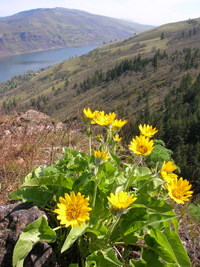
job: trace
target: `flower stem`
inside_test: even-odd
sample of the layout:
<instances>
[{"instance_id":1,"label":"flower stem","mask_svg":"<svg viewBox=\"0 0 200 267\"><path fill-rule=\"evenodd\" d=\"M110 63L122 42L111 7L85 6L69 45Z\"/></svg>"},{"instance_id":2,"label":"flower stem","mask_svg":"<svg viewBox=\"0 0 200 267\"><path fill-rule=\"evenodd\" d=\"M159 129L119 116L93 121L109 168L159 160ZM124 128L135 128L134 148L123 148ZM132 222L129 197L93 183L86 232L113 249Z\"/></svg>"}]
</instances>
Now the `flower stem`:
<instances>
[{"instance_id":1,"label":"flower stem","mask_svg":"<svg viewBox=\"0 0 200 267\"><path fill-rule=\"evenodd\" d=\"M107 234L107 236L105 240L106 245L109 241L111 235L114 229L119 221L121 214L118 214L116 219L111 226Z\"/></svg>"},{"instance_id":2,"label":"flower stem","mask_svg":"<svg viewBox=\"0 0 200 267\"><path fill-rule=\"evenodd\" d=\"M124 189L126 191L129 186L130 181L132 177L133 173L137 167L140 163L142 159L142 157L140 157L140 158L135 166L133 164L133 167L129 176L129 180L128 178Z\"/></svg>"}]
</instances>

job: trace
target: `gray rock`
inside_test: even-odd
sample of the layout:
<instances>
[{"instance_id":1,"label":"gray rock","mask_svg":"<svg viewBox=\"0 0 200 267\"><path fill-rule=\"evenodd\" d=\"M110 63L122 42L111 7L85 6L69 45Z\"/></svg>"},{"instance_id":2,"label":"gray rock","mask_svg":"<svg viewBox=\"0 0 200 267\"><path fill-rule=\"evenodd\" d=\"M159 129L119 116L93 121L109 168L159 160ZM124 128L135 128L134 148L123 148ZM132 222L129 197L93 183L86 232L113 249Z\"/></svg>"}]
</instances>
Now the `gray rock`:
<instances>
[{"instance_id":1,"label":"gray rock","mask_svg":"<svg viewBox=\"0 0 200 267\"><path fill-rule=\"evenodd\" d=\"M37 219L42 216L46 216L44 212L39 210L37 207L26 203L19 202L12 204L8 204L0 206L0 267L12 267L12 260L13 250L16 243L25 226L29 225L31 223ZM24 266L27 267L31 266L38 267L53 267L57 266L54 254L51 247L46 242L42 242L37 244L25 259Z\"/></svg>"}]
</instances>

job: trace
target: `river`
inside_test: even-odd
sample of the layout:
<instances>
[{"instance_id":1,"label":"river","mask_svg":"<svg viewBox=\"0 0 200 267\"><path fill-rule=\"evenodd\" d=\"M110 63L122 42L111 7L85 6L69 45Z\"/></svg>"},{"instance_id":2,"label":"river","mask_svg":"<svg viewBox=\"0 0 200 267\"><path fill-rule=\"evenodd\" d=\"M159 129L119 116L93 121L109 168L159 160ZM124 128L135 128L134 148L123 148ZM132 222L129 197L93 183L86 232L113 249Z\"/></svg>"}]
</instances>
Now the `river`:
<instances>
[{"instance_id":1,"label":"river","mask_svg":"<svg viewBox=\"0 0 200 267\"><path fill-rule=\"evenodd\" d=\"M30 70L36 71L40 69L41 68L43 68L51 66L68 59L72 57L79 56L87 53L97 47L99 45L89 45L87 46L75 47L71 47L56 49L46 50L34 52L15 55L3 57L0 57L0 82L6 81L10 79L12 76L16 75L23 74Z\"/></svg>"}]
</instances>

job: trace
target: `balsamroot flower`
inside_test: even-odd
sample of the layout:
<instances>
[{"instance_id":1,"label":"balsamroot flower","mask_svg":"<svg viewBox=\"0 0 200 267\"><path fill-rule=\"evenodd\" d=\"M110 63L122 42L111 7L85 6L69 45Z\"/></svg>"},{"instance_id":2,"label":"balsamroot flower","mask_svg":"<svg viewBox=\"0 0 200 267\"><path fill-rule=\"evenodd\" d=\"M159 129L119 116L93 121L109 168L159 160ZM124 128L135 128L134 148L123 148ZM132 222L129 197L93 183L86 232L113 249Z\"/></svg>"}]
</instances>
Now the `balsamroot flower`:
<instances>
[{"instance_id":1,"label":"balsamroot flower","mask_svg":"<svg viewBox=\"0 0 200 267\"><path fill-rule=\"evenodd\" d=\"M72 191L70 195L70 197L66 192L65 195L65 199L61 197L59 199L60 203L57 204L57 205L59 209L55 209L55 212L58 214L57 219L62 221L59 223L66 226L67 227L71 225L72 229L76 224L79 227L81 227L83 222L84 224L86 220L89 220L89 214L88 212L92 210L88 205L89 198L84 198L84 195L81 195L80 191L75 197L74 191Z\"/></svg>"},{"instance_id":2,"label":"balsamroot flower","mask_svg":"<svg viewBox=\"0 0 200 267\"><path fill-rule=\"evenodd\" d=\"M139 126L140 134L146 136L146 137L150 137L154 135L154 134L158 132L159 131L155 129L157 128L151 128L153 127L145 124L143 126L140 124Z\"/></svg>"},{"instance_id":3,"label":"balsamroot flower","mask_svg":"<svg viewBox=\"0 0 200 267\"><path fill-rule=\"evenodd\" d=\"M166 189L168 190L168 194L170 198L171 198L176 202L179 204L184 204L184 201L189 201L189 199L188 198L192 196L193 191L189 191L192 185L189 185L189 181L188 181L185 179L184 181L182 177L178 180L176 176L173 180L170 180L170 183L165 184Z\"/></svg>"},{"instance_id":4,"label":"balsamroot flower","mask_svg":"<svg viewBox=\"0 0 200 267\"><path fill-rule=\"evenodd\" d=\"M98 115L99 111L96 110L92 113L89 107L87 110L84 108L83 111L86 117L87 118L91 121L92 120Z\"/></svg>"},{"instance_id":5,"label":"balsamroot flower","mask_svg":"<svg viewBox=\"0 0 200 267\"><path fill-rule=\"evenodd\" d=\"M98 148L98 151L95 151L94 149L95 163L97 164L101 164L102 161L106 161L106 160L111 157L108 156L108 152L106 152L100 151Z\"/></svg>"},{"instance_id":6,"label":"balsamroot flower","mask_svg":"<svg viewBox=\"0 0 200 267\"><path fill-rule=\"evenodd\" d=\"M120 142L122 138L119 137L119 134L117 134L113 137L116 142Z\"/></svg>"},{"instance_id":7,"label":"balsamroot flower","mask_svg":"<svg viewBox=\"0 0 200 267\"><path fill-rule=\"evenodd\" d=\"M99 112L97 116L95 117L91 123L93 124L97 124L103 126L108 126L112 125L113 122L116 116L116 114L114 113L104 114L104 111L100 111L102 112Z\"/></svg>"},{"instance_id":8,"label":"balsamroot flower","mask_svg":"<svg viewBox=\"0 0 200 267\"><path fill-rule=\"evenodd\" d=\"M116 121L115 119L112 125L112 131L118 130L126 124L128 122L126 120L122 121L121 122L121 118L120 120L116 119Z\"/></svg>"},{"instance_id":9,"label":"balsamroot flower","mask_svg":"<svg viewBox=\"0 0 200 267\"><path fill-rule=\"evenodd\" d=\"M176 178L177 177L179 177L175 174L170 172L174 172L172 171L176 170L176 167L172 161L170 161L167 163L166 164L164 160L163 166L160 172L162 178L168 183L172 180Z\"/></svg>"},{"instance_id":10,"label":"balsamroot flower","mask_svg":"<svg viewBox=\"0 0 200 267\"><path fill-rule=\"evenodd\" d=\"M115 196L112 192L110 195L110 197L107 197L109 201L114 207L115 209L120 210L127 208L128 206L134 202L137 198L133 198L134 194L131 194L128 198L128 196L127 192L125 192L121 191L118 195L118 193L115 193Z\"/></svg>"},{"instance_id":11,"label":"balsamroot flower","mask_svg":"<svg viewBox=\"0 0 200 267\"><path fill-rule=\"evenodd\" d=\"M153 149L154 149L153 144L153 140L151 140L150 142L149 137L146 137L141 135L138 137L137 135L135 139L133 138L129 146L129 148L134 154L139 155L145 156L146 155L150 154Z\"/></svg>"}]
</instances>

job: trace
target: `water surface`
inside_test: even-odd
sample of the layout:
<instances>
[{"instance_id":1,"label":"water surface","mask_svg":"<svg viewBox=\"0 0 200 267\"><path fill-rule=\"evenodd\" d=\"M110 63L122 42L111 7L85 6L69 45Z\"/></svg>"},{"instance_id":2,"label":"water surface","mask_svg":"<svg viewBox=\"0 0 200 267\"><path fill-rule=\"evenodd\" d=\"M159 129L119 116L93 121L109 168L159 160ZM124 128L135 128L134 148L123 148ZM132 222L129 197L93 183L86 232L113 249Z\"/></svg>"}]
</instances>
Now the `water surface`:
<instances>
[{"instance_id":1,"label":"water surface","mask_svg":"<svg viewBox=\"0 0 200 267\"><path fill-rule=\"evenodd\" d=\"M12 56L0 57L0 82L2 82L10 79L12 76L26 73L30 70L36 71L40 69L41 68L45 68L51 66L68 59L71 57L79 56L87 53L97 47L99 45L87 45L89 46L73 47L47 50L28 53L15 55Z\"/></svg>"}]
</instances>

